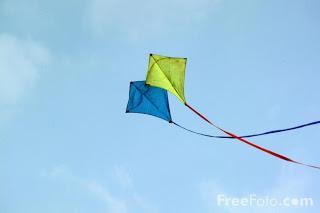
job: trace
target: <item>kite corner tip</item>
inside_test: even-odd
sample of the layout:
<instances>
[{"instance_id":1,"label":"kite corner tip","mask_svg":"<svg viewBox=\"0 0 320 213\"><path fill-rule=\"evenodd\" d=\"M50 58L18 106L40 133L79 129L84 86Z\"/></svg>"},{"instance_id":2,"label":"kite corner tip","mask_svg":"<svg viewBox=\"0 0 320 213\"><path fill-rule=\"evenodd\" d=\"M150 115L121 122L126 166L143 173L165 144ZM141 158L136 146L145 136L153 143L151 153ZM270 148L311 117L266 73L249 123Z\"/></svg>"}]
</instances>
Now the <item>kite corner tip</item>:
<instances>
[{"instance_id":1,"label":"kite corner tip","mask_svg":"<svg viewBox=\"0 0 320 213\"><path fill-rule=\"evenodd\" d=\"M154 54L150 53L149 55L152 56Z\"/></svg>"},{"instance_id":2,"label":"kite corner tip","mask_svg":"<svg viewBox=\"0 0 320 213\"><path fill-rule=\"evenodd\" d=\"M129 113L129 110L126 110L125 113Z\"/></svg>"}]
</instances>

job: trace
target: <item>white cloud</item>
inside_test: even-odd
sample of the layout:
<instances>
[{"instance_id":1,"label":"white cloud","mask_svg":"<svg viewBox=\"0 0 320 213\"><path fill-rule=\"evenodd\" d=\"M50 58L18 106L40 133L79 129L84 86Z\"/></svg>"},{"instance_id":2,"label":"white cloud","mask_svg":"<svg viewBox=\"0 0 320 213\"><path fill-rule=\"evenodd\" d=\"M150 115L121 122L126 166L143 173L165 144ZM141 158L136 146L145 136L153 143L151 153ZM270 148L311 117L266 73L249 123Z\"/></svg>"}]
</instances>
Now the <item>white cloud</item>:
<instances>
[{"instance_id":1,"label":"white cloud","mask_svg":"<svg viewBox=\"0 0 320 213\"><path fill-rule=\"evenodd\" d=\"M133 199L134 201L140 208L141 209L140 212L153 213L157 213L158 211L152 203L151 203L145 199L146 198L140 196L140 195L135 193L133 196Z\"/></svg>"},{"instance_id":2,"label":"white cloud","mask_svg":"<svg viewBox=\"0 0 320 213\"><path fill-rule=\"evenodd\" d=\"M127 205L125 201L115 198L112 194L96 181L89 181L91 182L86 182L85 185L87 189L94 193L101 199L106 203L111 213L124 213L128 212L127 207Z\"/></svg>"},{"instance_id":3,"label":"white cloud","mask_svg":"<svg viewBox=\"0 0 320 213\"><path fill-rule=\"evenodd\" d=\"M48 171L45 171L41 172L41 176L60 179L68 183L71 183L76 185L80 187L86 191L87 192L93 195L104 203L108 212L113 213L128 213L126 201L124 200L116 197L104 186L95 180L89 180L78 176L72 173L66 166L62 165L55 167Z\"/></svg>"},{"instance_id":4,"label":"white cloud","mask_svg":"<svg viewBox=\"0 0 320 213\"><path fill-rule=\"evenodd\" d=\"M156 37L160 35L166 34L189 27L194 28L194 26L199 25L208 19L210 15L215 9L220 1L221 0L200 0L196 1L190 0L168 0L158 1L142 0L130 1L108 0L92 0L89 6L88 14L89 24L95 33L101 36L109 35L115 32L119 33L133 39L145 38L149 36Z\"/></svg>"},{"instance_id":5,"label":"white cloud","mask_svg":"<svg viewBox=\"0 0 320 213\"><path fill-rule=\"evenodd\" d=\"M133 181L128 172L124 167L118 166L114 167L113 175L115 175L116 181L121 184L125 188L127 192L125 197L121 197L115 196L113 192L110 190L103 184L94 179L87 179L74 174L65 165L61 165L53 168L47 171L41 172L41 176L63 180L65 182L74 184L82 188L86 192L91 194L105 204L107 212L114 213L125 213L130 212L134 209L136 209L140 212L145 212L152 213L157 212L156 208L149 202L143 197L136 192L132 190L133 186Z\"/></svg>"},{"instance_id":6,"label":"white cloud","mask_svg":"<svg viewBox=\"0 0 320 213\"><path fill-rule=\"evenodd\" d=\"M128 190L132 189L133 185L133 181L128 171L123 167L119 166L115 166L113 173L113 175L115 179L123 188Z\"/></svg>"},{"instance_id":7,"label":"white cloud","mask_svg":"<svg viewBox=\"0 0 320 213\"><path fill-rule=\"evenodd\" d=\"M38 78L40 73L43 69L43 65L47 65L50 60L50 56L49 52L46 48L35 42L27 40L23 40L11 35L7 34L0 34L0 105L13 105L19 103L25 96L34 86Z\"/></svg>"}]
</instances>

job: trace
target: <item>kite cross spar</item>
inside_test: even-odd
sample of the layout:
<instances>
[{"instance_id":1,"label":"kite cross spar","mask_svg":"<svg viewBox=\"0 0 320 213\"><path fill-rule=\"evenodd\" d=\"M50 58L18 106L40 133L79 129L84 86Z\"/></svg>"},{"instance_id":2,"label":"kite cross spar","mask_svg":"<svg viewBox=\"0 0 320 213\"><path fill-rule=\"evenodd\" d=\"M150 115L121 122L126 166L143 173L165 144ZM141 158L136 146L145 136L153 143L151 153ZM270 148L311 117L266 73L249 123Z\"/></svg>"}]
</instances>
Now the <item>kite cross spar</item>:
<instances>
[{"instance_id":1,"label":"kite cross spar","mask_svg":"<svg viewBox=\"0 0 320 213\"><path fill-rule=\"evenodd\" d=\"M185 99L184 91L185 68L187 59L185 58L168 57L154 54L150 54L149 61L149 66L146 81L131 82L130 87L129 100L126 112L139 113L152 115L161 118L186 130L203 136L221 138L231 138L235 139L273 156L286 161L318 169L320 169L320 167L310 165L298 162L287 157L257 145L243 138L246 137L252 137L286 131L320 123L319 121L290 128L243 136L238 136L235 134L225 130L215 124L188 104ZM228 136L213 136L200 133L187 129L172 121L170 112L168 99L166 90L173 94L192 111L208 123L224 133Z\"/></svg>"}]
</instances>

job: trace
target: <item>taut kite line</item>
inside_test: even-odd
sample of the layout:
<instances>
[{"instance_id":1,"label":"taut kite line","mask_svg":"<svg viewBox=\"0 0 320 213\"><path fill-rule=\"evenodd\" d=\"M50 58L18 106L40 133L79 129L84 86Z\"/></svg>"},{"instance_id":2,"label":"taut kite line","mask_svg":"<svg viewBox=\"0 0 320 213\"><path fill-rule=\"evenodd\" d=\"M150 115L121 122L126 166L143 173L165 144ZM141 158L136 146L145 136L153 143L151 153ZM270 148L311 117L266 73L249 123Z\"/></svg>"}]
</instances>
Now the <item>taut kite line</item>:
<instances>
[{"instance_id":1,"label":"taut kite line","mask_svg":"<svg viewBox=\"0 0 320 213\"><path fill-rule=\"evenodd\" d=\"M273 156L289 162L307 166L310 167L320 169L320 167L306 164L293 160L287 157L257 145L243 138L252 137L292 130L320 123L320 121L318 121L289 128L270 131L262 133L243 136L238 136L235 134L225 130L212 122L207 118L192 107L187 103L184 94L184 82L185 76L186 58L167 57L165 56L150 54L148 71L146 81L141 81L131 82L130 85L129 99L126 112L147 114L155 116L165 120L183 129L203 136L219 138L233 138ZM208 123L222 132L228 136L214 136L196 132L188 129L172 121L169 106L167 91L171 92L173 94L186 106L192 111Z\"/></svg>"}]
</instances>

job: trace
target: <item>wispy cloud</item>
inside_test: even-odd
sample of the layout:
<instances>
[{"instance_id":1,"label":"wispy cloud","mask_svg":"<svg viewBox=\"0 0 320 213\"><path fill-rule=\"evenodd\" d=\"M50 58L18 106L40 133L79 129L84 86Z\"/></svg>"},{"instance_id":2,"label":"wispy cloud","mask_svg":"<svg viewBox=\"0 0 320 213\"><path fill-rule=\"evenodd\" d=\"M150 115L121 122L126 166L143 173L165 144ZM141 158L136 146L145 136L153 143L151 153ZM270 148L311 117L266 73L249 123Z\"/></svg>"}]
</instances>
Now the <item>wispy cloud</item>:
<instances>
[{"instance_id":1,"label":"wispy cloud","mask_svg":"<svg viewBox=\"0 0 320 213\"><path fill-rule=\"evenodd\" d=\"M95 181L91 181L87 182L84 182L84 186L89 190L97 195L100 199L106 203L111 213L124 213L128 212L127 207L128 209L126 202L123 200L117 198L113 195L104 187L102 185Z\"/></svg>"},{"instance_id":2,"label":"wispy cloud","mask_svg":"<svg viewBox=\"0 0 320 213\"><path fill-rule=\"evenodd\" d=\"M115 33L119 33L131 39L136 39L150 37L154 38L160 35L171 33L177 30L181 30L190 27L194 28L195 25L199 25L206 21L217 6L220 0L200 0L196 1L184 0L165 0L160 2L145 0L128 1L108 0L92 0L88 10L88 23L92 28L94 33L101 36L109 35Z\"/></svg>"},{"instance_id":3,"label":"wispy cloud","mask_svg":"<svg viewBox=\"0 0 320 213\"><path fill-rule=\"evenodd\" d=\"M68 183L71 183L82 188L83 189L87 192L93 195L97 198L104 203L108 211L108 212L115 213L128 213L126 201L121 199L115 196L104 186L97 181L95 180L83 178L72 173L66 166L62 165L52 168L51 170L42 172L42 176L47 177L60 179Z\"/></svg>"},{"instance_id":4,"label":"wispy cloud","mask_svg":"<svg viewBox=\"0 0 320 213\"><path fill-rule=\"evenodd\" d=\"M39 44L33 41L20 39L12 35L6 34L0 34L0 105L10 105L19 103L25 96L34 86L39 77L40 72L43 70L43 66L47 64L50 60L50 56L49 52L46 48Z\"/></svg>"},{"instance_id":5,"label":"wispy cloud","mask_svg":"<svg viewBox=\"0 0 320 213\"><path fill-rule=\"evenodd\" d=\"M113 175L115 179L124 189L131 190L133 187L133 181L128 171L123 167L119 166L115 166L113 173Z\"/></svg>"},{"instance_id":6,"label":"wispy cloud","mask_svg":"<svg viewBox=\"0 0 320 213\"><path fill-rule=\"evenodd\" d=\"M69 169L65 165L61 165L53 168L47 171L42 172L41 175L44 177L54 178L59 179L70 184L71 183L82 188L86 192L91 194L97 198L104 203L108 212L113 213L125 213L130 212L134 209L138 210L138 212L149 212L147 213L157 212L156 208L148 201L136 191L132 190L133 186L133 181L128 171L124 167L120 166L115 166L111 173L114 177L117 183L118 183L127 190L126 195L127 196L123 197L116 196L114 192L106 187L105 185L98 181L94 179L90 179L84 178L75 174Z\"/></svg>"}]
</instances>

